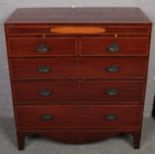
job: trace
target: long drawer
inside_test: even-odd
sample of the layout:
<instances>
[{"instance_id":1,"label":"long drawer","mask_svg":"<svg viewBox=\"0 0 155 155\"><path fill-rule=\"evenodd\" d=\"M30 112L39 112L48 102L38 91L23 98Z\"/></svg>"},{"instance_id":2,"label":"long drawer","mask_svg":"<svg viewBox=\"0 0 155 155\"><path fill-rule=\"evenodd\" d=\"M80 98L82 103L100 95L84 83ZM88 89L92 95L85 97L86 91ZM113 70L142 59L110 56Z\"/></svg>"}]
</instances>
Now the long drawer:
<instances>
[{"instance_id":1,"label":"long drawer","mask_svg":"<svg viewBox=\"0 0 155 155\"><path fill-rule=\"evenodd\" d=\"M74 78L79 78L96 79L100 78L105 79L120 79L118 78L127 79L144 79L146 75L147 59L146 57L126 57L122 59L121 57L110 57L104 58L82 58L78 59L66 58L58 58L38 59L40 58L34 59L12 59L10 62L12 71L13 79L43 79L62 78L60 79L67 78L69 79Z\"/></svg>"},{"instance_id":2,"label":"long drawer","mask_svg":"<svg viewBox=\"0 0 155 155\"><path fill-rule=\"evenodd\" d=\"M40 128L38 129L47 128L64 128L62 129L71 128L92 129L109 128L113 129L120 128L140 128L140 124L142 111L142 106L136 106L138 105L130 106L132 105L124 106L116 105L118 106L113 105L109 106L103 105L105 106L99 105L79 105L64 105L66 106L58 105L41 105L35 106L31 105L27 106L16 106L15 108L17 119L17 127L20 128Z\"/></svg>"},{"instance_id":3,"label":"long drawer","mask_svg":"<svg viewBox=\"0 0 155 155\"><path fill-rule=\"evenodd\" d=\"M141 25L135 26L137 25L121 25L111 24L110 26L105 24L99 25L98 26L93 24L92 24L88 26L74 26L71 24L63 25L64 26L60 25L56 26L50 25L46 26L44 25L37 25L33 26L27 25L29 26L20 25L20 27L18 26L11 26L7 25L6 29L8 37L9 36L30 36L30 37L34 35L53 35L57 36L61 34L62 35L74 35L72 34L79 35L88 35L88 34L92 36L93 34L96 35L96 34L103 35L115 35L116 33L119 35L130 35L134 36L137 35L144 36L149 36L151 30L150 26ZM89 33L89 31L81 34L81 33L78 34L77 32L78 28L84 29L89 28L95 29L97 28L107 30L103 33ZM68 28L73 28L75 32L76 33L67 33L69 32L67 31L63 33L54 33L53 30L58 28L65 28L68 30ZM87 18L88 20L92 18Z\"/></svg>"},{"instance_id":4,"label":"long drawer","mask_svg":"<svg viewBox=\"0 0 155 155\"><path fill-rule=\"evenodd\" d=\"M8 39L9 51L9 56L14 57L19 57L42 56L42 57L49 56L72 56L76 55L76 41L75 37L59 37L41 38L35 38L31 37L33 38L10 38Z\"/></svg>"},{"instance_id":5,"label":"long drawer","mask_svg":"<svg viewBox=\"0 0 155 155\"><path fill-rule=\"evenodd\" d=\"M26 102L39 101L37 102L44 101L48 102L53 101L98 101L115 102L141 102L143 99L145 87L145 83L142 81L91 81L75 80L71 81L67 80L56 80L36 81L32 80L30 81L14 81L13 86L14 94L16 103L17 102Z\"/></svg>"},{"instance_id":6,"label":"long drawer","mask_svg":"<svg viewBox=\"0 0 155 155\"><path fill-rule=\"evenodd\" d=\"M82 37L80 40L80 55L85 56L144 56L148 55L149 49L149 38L147 37L119 37L116 39L113 37Z\"/></svg>"}]
</instances>

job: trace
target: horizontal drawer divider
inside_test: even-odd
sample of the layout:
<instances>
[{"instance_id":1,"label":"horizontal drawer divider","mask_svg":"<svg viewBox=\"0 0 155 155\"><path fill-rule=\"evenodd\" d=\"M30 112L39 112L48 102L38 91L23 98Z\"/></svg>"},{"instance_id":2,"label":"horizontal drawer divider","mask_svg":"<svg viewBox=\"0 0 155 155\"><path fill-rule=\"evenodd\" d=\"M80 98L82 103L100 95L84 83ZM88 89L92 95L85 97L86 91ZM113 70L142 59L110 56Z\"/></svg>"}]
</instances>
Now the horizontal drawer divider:
<instances>
[{"instance_id":1,"label":"horizontal drawer divider","mask_svg":"<svg viewBox=\"0 0 155 155\"><path fill-rule=\"evenodd\" d=\"M62 102L58 101L49 101L45 102L47 101L41 102L43 101L37 101L37 103L35 102L14 102L15 106L21 105L25 106L23 105L36 105L34 106L43 105L63 105L61 106L66 105L77 105L75 104L80 105L124 105L122 106L127 105L127 106L130 105L142 105L145 103L139 102L121 102L115 103L111 101L110 100L108 104L108 102L100 101L87 101L87 102L80 100L82 101L65 101L65 104L62 100Z\"/></svg>"},{"instance_id":2,"label":"horizontal drawer divider","mask_svg":"<svg viewBox=\"0 0 155 155\"><path fill-rule=\"evenodd\" d=\"M36 78L31 78L17 79L13 79L10 81L28 81L32 80L36 81L37 80L39 81L46 80L44 81L49 80L53 81L60 80L65 80L65 81L69 80L76 81L80 80L85 81L92 81L90 80L95 81L99 81L97 80L104 81L123 81L121 80L126 81L134 81L139 80L137 81L141 80L139 81L145 81L148 79L146 78L141 78L137 77L137 78L135 77L133 78L106 78L108 79L104 78L43 78L45 79L41 78L42 79Z\"/></svg>"},{"instance_id":3,"label":"horizontal drawer divider","mask_svg":"<svg viewBox=\"0 0 155 155\"><path fill-rule=\"evenodd\" d=\"M115 58L120 57L122 58L127 57L144 57L148 58L150 56L147 54L145 55L127 55L129 56L125 55L121 55L117 56L118 55L114 56L101 56L93 55L95 56L81 55L83 56L76 55L72 56L68 55L63 56L59 55L61 56L20 56L18 57L14 56L10 56L7 58L12 59L29 59L36 58L34 59L41 58L43 59L48 58L105 58L109 57L113 58L117 57Z\"/></svg>"},{"instance_id":4,"label":"horizontal drawer divider","mask_svg":"<svg viewBox=\"0 0 155 155\"><path fill-rule=\"evenodd\" d=\"M73 129L75 130L71 129L51 129L51 127L49 131L49 129L40 129L40 128L36 130L37 129L27 128L23 128L17 127L18 131L22 132L31 133L32 131L32 133L36 132L34 133L41 132L39 133L44 132L59 131L69 131L67 132L76 131L81 131L92 132L90 131L99 132L114 132L112 131L121 132L127 132L131 133L131 131L139 131L139 128L135 127L137 128L132 127L134 128L124 128L118 129L120 128L116 129L118 128L114 129L94 129L88 128L90 129Z\"/></svg>"},{"instance_id":5,"label":"horizontal drawer divider","mask_svg":"<svg viewBox=\"0 0 155 155\"><path fill-rule=\"evenodd\" d=\"M121 81L123 80L125 82L132 81L136 81L134 82L138 81L136 82L141 81L142 81L146 82L147 78L135 78L137 79L133 78L134 79L130 78L124 78L114 79L106 78L108 79L98 78L90 78L92 79L88 78L90 79L86 78L88 79L84 78L75 78L77 79L73 78L56 78L42 79L30 78L28 79L11 79L11 81L80 81L78 80L87 81L98 81L96 82L101 81Z\"/></svg>"},{"instance_id":6,"label":"horizontal drawer divider","mask_svg":"<svg viewBox=\"0 0 155 155\"><path fill-rule=\"evenodd\" d=\"M79 130L84 131L86 130L87 132L92 131L100 131L104 132L105 131L110 131L108 132L113 131L123 131L121 132L126 131L131 131L129 132L130 134L132 130L135 131L139 130L141 128L140 124L139 127L128 127L124 128L126 127L118 128L108 128L106 129L102 128L104 129L96 128L84 128L86 127L80 128L76 128L78 127L72 128L67 128L63 129L61 126L60 128L40 127L36 128L38 127L23 127L17 126L17 129L20 130L25 131L23 130L27 131L31 131L32 130L34 134L34 132L36 130L35 134L36 133L38 132L36 131L48 131L46 130L50 131L48 130L55 131L74 131L72 130L77 131L81 131Z\"/></svg>"}]
</instances>

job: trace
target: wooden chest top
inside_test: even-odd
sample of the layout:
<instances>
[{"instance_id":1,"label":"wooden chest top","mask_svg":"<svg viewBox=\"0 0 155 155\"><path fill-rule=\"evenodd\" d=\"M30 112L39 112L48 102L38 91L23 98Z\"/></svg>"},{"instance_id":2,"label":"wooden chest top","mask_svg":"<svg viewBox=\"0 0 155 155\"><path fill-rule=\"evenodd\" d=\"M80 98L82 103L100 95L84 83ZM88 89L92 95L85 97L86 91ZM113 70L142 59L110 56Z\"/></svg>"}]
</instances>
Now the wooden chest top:
<instances>
[{"instance_id":1,"label":"wooden chest top","mask_svg":"<svg viewBox=\"0 0 155 155\"><path fill-rule=\"evenodd\" d=\"M6 22L6 24L18 24L16 25L25 24L53 24L51 23L58 24L70 24L68 23L77 24L83 24L81 23L88 24L104 24L137 24L146 24L150 25L151 23L150 21L139 8L123 8L125 7L112 8L108 7L110 8L25 8L17 9Z\"/></svg>"}]
</instances>

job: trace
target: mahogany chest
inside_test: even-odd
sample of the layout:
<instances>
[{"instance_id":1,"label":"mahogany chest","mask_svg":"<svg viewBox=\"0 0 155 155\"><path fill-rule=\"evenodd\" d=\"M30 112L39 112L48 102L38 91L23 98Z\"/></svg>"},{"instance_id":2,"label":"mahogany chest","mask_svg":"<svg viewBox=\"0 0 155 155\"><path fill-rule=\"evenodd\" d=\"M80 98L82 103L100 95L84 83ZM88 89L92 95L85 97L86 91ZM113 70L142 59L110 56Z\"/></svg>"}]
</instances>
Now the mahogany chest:
<instances>
[{"instance_id":1,"label":"mahogany chest","mask_svg":"<svg viewBox=\"0 0 155 155\"><path fill-rule=\"evenodd\" d=\"M18 148L23 149L26 135L37 134L50 137L63 142L76 143L84 143L97 141L105 138L123 133L133 135L135 148L139 148L142 126L143 111L147 76L151 31L151 23L139 8L24 8L22 9L17 9L5 23L6 39L13 101L17 132Z\"/></svg>"}]
</instances>

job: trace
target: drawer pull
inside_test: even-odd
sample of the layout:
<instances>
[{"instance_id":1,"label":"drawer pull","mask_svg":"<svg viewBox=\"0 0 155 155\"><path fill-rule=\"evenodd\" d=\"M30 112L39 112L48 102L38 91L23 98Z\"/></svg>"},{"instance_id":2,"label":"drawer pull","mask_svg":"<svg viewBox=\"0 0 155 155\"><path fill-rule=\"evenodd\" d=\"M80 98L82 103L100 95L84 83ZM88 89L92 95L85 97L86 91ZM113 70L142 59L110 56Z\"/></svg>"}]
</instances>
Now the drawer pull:
<instances>
[{"instance_id":1,"label":"drawer pull","mask_svg":"<svg viewBox=\"0 0 155 155\"><path fill-rule=\"evenodd\" d=\"M119 52L120 51L120 47L117 43L113 43L109 45L108 46L108 51L112 53Z\"/></svg>"},{"instance_id":2,"label":"drawer pull","mask_svg":"<svg viewBox=\"0 0 155 155\"><path fill-rule=\"evenodd\" d=\"M110 113L106 115L105 116L106 120L113 121L113 120L117 120L118 118L116 114Z\"/></svg>"},{"instance_id":3,"label":"drawer pull","mask_svg":"<svg viewBox=\"0 0 155 155\"><path fill-rule=\"evenodd\" d=\"M118 95L118 90L114 88L110 88L106 90L106 94L110 96L114 96Z\"/></svg>"},{"instance_id":4,"label":"drawer pull","mask_svg":"<svg viewBox=\"0 0 155 155\"><path fill-rule=\"evenodd\" d=\"M43 90L40 90L39 94L40 92L40 96L46 96L44 97L48 96L51 96L52 94L49 90L45 89L41 89Z\"/></svg>"},{"instance_id":5,"label":"drawer pull","mask_svg":"<svg viewBox=\"0 0 155 155\"><path fill-rule=\"evenodd\" d=\"M50 114L43 114L41 117L42 120L47 121L54 119L54 118L55 117Z\"/></svg>"},{"instance_id":6,"label":"drawer pull","mask_svg":"<svg viewBox=\"0 0 155 155\"><path fill-rule=\"evenodd\" d=\"M113 72L118 72L120 70L118 66L114 65L110 65L106 67L106 71L108 72L115 73Z\"/></svg>"},{"instance_id":7,"label":"drawer pull","mask_svg":"<svg viewBox=\"0 0 155 155\"><path fill-rule=\"evenodd\" d=\"M47 45L43 43L41 43L41 44L37 46L36 50L38 50L36 51L40 53L44 53L48 52L49 49Z\"/></svg>"},{"instance_id":8,"label":"drawer pull","mask_svg":"<svg viewBox=\"0 0 155 155\"><path fill-rule=\"evenodd\" d=\"M43 73L47 73L52 69L48 66L39 66L37 69L38 72Z\"/></svg>"}]
</instances>

